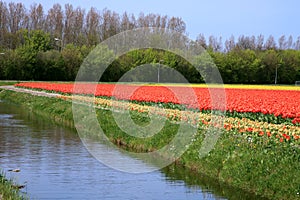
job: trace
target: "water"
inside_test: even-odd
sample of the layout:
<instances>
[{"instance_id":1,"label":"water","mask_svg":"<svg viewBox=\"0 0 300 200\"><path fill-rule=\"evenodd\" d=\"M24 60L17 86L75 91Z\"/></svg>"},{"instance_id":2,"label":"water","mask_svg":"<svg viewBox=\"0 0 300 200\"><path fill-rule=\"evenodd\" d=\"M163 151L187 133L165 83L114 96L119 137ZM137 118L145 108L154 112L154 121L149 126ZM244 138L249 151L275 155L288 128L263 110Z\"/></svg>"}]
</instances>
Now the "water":
<instances>
[{"instance_id":1,"label":"water","mask_svg":"<svg viewBox=\"0 0 300 200\"><path fill-rule=\"evenodd\" d=\"M142 199L195 199L199 200L204 199L225 199L216 194L205 184L205 188L193 183L188 183L188 180L199 180L192 175L189 177L188 173L174 167L170 167L162 170L149 173L139 174L132 174L118 171L110 168L102 164L89 154L74 130L62 127L36 116L28 111L6 103L0 102L0 166L8 176L13 178L17 183L27 185L21 190L32 199L123 199L127 200ZM132 159L125 155L119 154L124 161ZM10 172L7 170L20 168L21 172Z\"/></svg>"}]
</instances>

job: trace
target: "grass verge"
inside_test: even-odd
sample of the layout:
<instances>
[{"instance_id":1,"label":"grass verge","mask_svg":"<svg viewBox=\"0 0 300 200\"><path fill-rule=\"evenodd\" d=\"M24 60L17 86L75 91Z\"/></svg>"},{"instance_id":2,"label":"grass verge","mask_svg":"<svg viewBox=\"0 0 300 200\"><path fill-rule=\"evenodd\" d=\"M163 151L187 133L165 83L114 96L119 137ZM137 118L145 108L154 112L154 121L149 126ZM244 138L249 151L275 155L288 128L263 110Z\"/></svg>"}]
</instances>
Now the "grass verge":
<instances>
[{"instance_id":1,"label":"grass verge","mask_svg":"<svg viewBox=\"0 0 300 200\"><path fill-rule=\"evenodd\" d=\"M2 80L2 82L0 79L0 86L14 85L18 83L20 82L18 81L6 81Z\"/></svg>"},{"instance_id":2,"label":"grass verge","mask_svg":"<svg viewBox=\"0 0 300 200\"><path fill-rule=\"evenodd\" d=\"M25 197L21 195L17 186L14 186L14 183L12 181L5 178L5 174L4 173L0 173L0 199L7 200L21 200L25 199Z\"/></svg>"},{"instance_id":3,"label":"grass verge","mask_svg":"<svg viewBox=\"0 0 300 200\"><path fill-rule=\"evenodd\" d=\"M267 138L262 137L254 141L249 140L249 138L232 132L224 132L211 152L206 157L199 157L199 153L204 137L202 130L199 129L194 141L187 151L177 160L176 164L180 165L189 170L216 179L218 182L246 192L255 194L259 196L271 199L295 199L300 198L300 178L299 174L300 166L300 148L287 143L272 143ZM165 145L173 138L177 131L178 125L167 122L161 132L146 140L144 140L127 135L118 127L110 110L97 109L96 114L103 130L110 140L124 148L130 149L132 151L146 152L155 150ZM19 105L23 105L27 108L41 115L47 116L58 123L73 125L72 105L71 102L56 98L34 97L28 94L24 94L8 91L2 91L0 94L0 99L12 102ZM147 124L147 117L137 112L132 112L131 116L137 124ZM88 125L89 121L89 115L82 119L84 123ZM93 132L92 128L89 132Z\"/></svg>"}]
</instances>

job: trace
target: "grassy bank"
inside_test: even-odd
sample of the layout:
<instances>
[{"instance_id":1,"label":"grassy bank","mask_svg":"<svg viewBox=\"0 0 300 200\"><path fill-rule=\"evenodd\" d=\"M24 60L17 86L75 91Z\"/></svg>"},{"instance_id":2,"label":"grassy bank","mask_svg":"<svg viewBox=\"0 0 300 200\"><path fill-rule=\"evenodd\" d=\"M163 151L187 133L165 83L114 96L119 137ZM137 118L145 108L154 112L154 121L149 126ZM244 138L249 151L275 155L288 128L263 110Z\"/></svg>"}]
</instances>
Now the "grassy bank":
<instances>
[{"instance_id":1,"label":"grassy bank","mask_svg":"<svg viewBox=\"0 0 300 200\"><path fill-rule=\"evenodd\" d=\"M199 157L199 151L204 137L200 129L193 143L180 159L176 163L199 174L204 174L217 180L223 184L265 197L272 199L295 199L300 198L300 178L299 174L300 166L300 148L286 143L271 143L264 137L249 140L249 138L237 133L231 132L224 132L218 141L213 151L203 158ZM177 133L178 125L167 121L165 126L161 132L150 138L145 139L140 139L126 134L118 127L110 110L102 110L98 109L96 113L102 128L109 139L123 147L129 149L136 151L145 152L152 151L161 147L168 143L174 136ZM34 97L28 94L24 94L8 91L0 91L0 99L9 101L16 104L22 105L36 113L49 117L58 123L72 125L73 120L72 109L72 103L58 98ZM149 119L144 115L137 112L132 112L131 116L136 123L141 124L147 124ZM89 127L89 116L84 116L83 123ZM94 132L91 127L90 132Z\"/></svg>"},{"instance_id":2,"label":"grassy bank","mask_svg":"<svg viewBox=\"0 0 300 200\"><path fill-rule=\"evenodd\" d=\"M15 187L13 183L11 180L7 180L4 173L0 173L0 199L7 200L21 200L26 198L20 195L19 190L16 185Z\"/></svg>"}]
</instances>

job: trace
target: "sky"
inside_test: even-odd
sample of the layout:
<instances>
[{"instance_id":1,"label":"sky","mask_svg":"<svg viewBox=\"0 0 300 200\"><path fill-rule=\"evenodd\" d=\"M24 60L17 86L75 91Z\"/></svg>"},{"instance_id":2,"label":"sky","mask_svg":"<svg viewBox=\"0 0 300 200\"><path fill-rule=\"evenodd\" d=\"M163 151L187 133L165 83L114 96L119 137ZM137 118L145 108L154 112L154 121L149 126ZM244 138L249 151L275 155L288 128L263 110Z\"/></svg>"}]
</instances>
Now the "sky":
<instances>
[{"instance_id":1,"label":"sky","mask_svg":"<svg viewBox=\"0 0 300 200\"><path fill-rule=\"evenodd\" d=\"M295 41L300 34L300 0L209 0L139 0L75 0L33 0L22 0L28 10L33 3L41 3L47 11L53 4L58 3L62 5L69 3L76 7L80 7L88 10L92 7L102 10L106 8L121 14L125 12L135 14L137 17L140 12L144 12L145 14L152 13L177 17L181 17L186 24L186 31L189 38L194 40L201 32L207 38L211 35L225 39L229 38L232 34L236 38L241 35L249 36L253 35L257 36L261 34L266 38L271 34L277 39L282 35L288 36L292 35ZM18 0L13 0L13 2L18 2Z\"/></svg>"}]
</instances>

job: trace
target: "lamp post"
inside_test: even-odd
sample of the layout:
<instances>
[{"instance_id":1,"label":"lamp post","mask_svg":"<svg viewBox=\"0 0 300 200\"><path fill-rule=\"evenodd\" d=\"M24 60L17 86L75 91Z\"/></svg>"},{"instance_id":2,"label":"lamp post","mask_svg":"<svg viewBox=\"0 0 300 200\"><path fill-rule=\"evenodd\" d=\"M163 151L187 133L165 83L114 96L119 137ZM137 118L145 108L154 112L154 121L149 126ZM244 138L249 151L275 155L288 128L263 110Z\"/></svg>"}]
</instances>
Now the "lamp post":
<instances>
[{"instance_id":1,"label":"lamp post","mask_svg":"<svg viewBox=\"0 0 300 200\"><path fill-rule=\"evenodd\" d=\"M62 47L62 40L58 38L54 38L54 39L56 42L60 41L59 51L61 51Z\"/></svg>"},{"instance_id":2,"label":"lamp post","mask_svg":"<svg viewBox=\"0 0 300 200\"><path fill-rule=\"evenodd\" d=\"M157 79L159 84L160 80L160 71L161 63L165 61L164 60L160 60L159 62L158 71L158 75L157 73L158 77Z\"/></svg>"},{"instance_id":3,"label":"lamp post","mask_svg":"<svg viewBox=\"0 0 300 200\"><path fill-rule=\"evenodd\" d=\"M275 74L275 86L277 84L278 80L278 68L280 68L282 63L282 61L281 59L277 65L276 63Z\"/></svg>"},{"instance_id":4,"label":"lamp post","mask_svg":"<svg viewBox=\"0 0 300 200\"><path fill-rule=\"evenodd\" d=\"M278 70L278 66L276 65L275 78L275 86L277 84Z\"/></svg>"}]
</instances>

